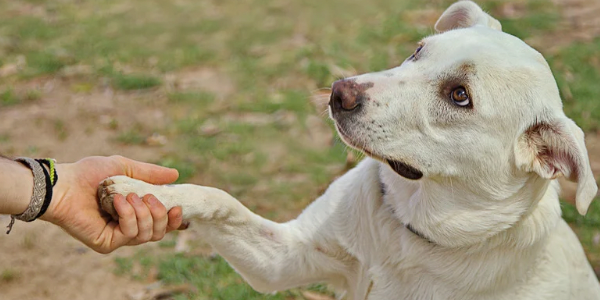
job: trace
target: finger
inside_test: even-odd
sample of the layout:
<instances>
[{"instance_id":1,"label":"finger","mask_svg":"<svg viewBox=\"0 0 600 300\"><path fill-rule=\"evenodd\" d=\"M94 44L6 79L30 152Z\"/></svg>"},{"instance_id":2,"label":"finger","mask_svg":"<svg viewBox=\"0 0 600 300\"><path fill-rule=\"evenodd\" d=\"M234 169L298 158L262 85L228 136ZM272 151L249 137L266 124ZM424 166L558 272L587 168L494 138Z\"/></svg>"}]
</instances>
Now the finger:
<instances>
[{"instance_id":1,"label":"finger","mask_svg":"<svg viewBox=\"0 0 600 300\"><path fill-rule=\"evenodd\" d=\"M156 199L153 195L145 195L143 198L144 203L146 204L149 210L153 220L153 233L150 241L156 241L161 240L164 236L166 232L168 220L167 211L163 204Z\"/></svg>"},{"instance_id":2,"label":"finger","mask_svg":"<svg viewBox=\"0 0 600 300\"><path fill-rule=\"evenodd\" d=\"M118 222L120 230L125 237L129 239L135 238L138 234L138 228L135 210L131 204L127 201L123 195L116 194L114 198L113 204L119 216L119 222Z\"/></svg>"},{"instance_id":3,"label":"finger","mask_svg":"<svg viewBox=\"0 0 600 300\"><path fill-rule=\"evenodd\" d=\"M179 228L183 222L182 208L178 206L171 209L168 213L168 217L167 232L168 232L179 229Z\"/></svg>"},{"instance_id":4,"label":"finger","mask_svg":"<svg viewBox=\"0 0 600 300\"><path fill-rule=\"evenodd\" d=\"M131 244L136 244L148 242L151 238L153 233L153 223L152 216L148 207L142 200L140 197L135 194L130 194L127 196L127 200L134 210L137 222L138 233L134 240Z\"/></svg>"},{"instance_id":5,"label":"finger","mask_svg":"<svg viewBox=\"0 0 600 300\"><path fill-rule=\"evenodd\" d=\"M120 156L114 156L110 158L114 158L120 165L123 171L124 175L154 184L166 184L174 182L179 176L177 169L168 168L152 164L140 162Z\"/></svg>"}]
</instances>

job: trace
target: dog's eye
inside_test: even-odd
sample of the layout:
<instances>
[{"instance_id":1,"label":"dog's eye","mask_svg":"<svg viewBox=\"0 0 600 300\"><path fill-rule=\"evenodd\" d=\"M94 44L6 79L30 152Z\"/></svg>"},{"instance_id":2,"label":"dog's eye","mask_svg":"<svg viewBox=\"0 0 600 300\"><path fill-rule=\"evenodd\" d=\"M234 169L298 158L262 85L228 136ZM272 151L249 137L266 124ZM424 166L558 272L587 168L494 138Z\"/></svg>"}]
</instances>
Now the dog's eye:
<instances>
[{"instance_id":1,"label":"dog's eye","mask_svg":"<svg viewBox=\"0 0 600 300\"><path fill-rule=\"evenodd\" d=\"M423 44L419 44L418 48L415 51L409 58L409 60L414 60L418 57L417 56L422 49L423 48Z\"/></svg>"},{"instance_id":2,"label":"dog's eye","mask_svg":"<svg viewBox=\"0 0 600 300\"><path fill-rule=\"evenodd\" d=\"M468 94L465 88L461 86L461 87L456 88L452 91L450 96L453 102L457 105L463 107L469 106L470 104L470 99Z\"/></svg>"}]
</instances>

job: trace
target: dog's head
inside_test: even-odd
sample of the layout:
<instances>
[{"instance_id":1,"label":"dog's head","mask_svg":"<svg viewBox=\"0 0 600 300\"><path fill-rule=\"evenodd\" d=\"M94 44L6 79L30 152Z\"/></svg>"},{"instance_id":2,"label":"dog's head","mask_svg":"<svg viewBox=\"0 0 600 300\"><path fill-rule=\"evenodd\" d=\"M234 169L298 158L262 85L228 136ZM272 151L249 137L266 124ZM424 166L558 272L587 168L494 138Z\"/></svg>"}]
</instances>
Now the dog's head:
<instances>
[{"instance_id":1,"label":"dog's head","mask_svg":"<svg viewBox=\"0 0 600 300\"><path fill-rule=\"evenodd\" d=\"M451 178L457 181L472 182L474 190L479 187L498 190L516 180L536 176L546 179L552 179L563 176L578 183L577 210L584 215L597 190L589 163L582 130L564 114L558 89L550 69L542 55L519 39L502 31L500 23L471 1L460 1L449 7L435 24L438 34L422 39L414 53L398 67L385 71L361 75L334 82L329 106L339 134L346 143L388 164L399 175L416 181L424 177L435 181Z\"/></svg>"}]
</instances>

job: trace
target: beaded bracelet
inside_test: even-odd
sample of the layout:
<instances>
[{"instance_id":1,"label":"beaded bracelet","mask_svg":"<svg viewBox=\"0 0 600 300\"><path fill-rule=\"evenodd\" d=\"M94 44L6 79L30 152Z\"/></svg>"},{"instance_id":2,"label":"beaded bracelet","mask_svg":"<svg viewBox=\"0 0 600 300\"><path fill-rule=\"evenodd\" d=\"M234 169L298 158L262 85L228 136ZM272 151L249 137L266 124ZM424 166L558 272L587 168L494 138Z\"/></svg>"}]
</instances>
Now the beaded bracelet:
<instances>
[{"instance_id":1,"label":"beaded bracelet","mask_svg":"<svg viewBox=\"0 0 600 300\"><path fill-rule=\"evenodd\" d=\"M52 199L53 189L58 179L58 175L56 172L55 163L56 163L54 159L33 159L24 157L20 157L14 160L28 167L32 171L34 184L32 197L29 205L23 213L16 215L11 215L11 221L8 227L7 235L11 231L16 219L18 219L26 222L30 222L42 216L46 211L49 206Z\"/></svg>"}]
</instances>

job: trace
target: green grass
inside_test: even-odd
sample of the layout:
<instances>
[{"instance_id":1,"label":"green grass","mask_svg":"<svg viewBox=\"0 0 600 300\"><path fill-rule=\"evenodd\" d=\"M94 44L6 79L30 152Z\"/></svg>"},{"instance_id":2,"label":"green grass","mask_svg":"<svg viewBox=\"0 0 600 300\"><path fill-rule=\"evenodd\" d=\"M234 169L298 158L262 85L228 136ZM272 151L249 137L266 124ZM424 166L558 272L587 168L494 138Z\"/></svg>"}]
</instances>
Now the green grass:
<instances>
[{"instance_id":1,"label":"green grass","mask_svg":"<svg viewBox=\"0 0 600 300\"><path fill-rule=\"evenodd\" d=\"M0 107L4 107L9 106L30 102L36 101L40 99L42 95L41 91L34 89L30 89L19 93L15 92L12 88L8 88L0 92Z\"/></svg>"},{"instance_id":2,"label":"green grass","mask_svg":"<svg viewBox=\"0 0 600 300\"><path fill-rule=\"evenodd\" d=\"M140 74L117 74L112 77L113 84L117 89L124 90L138 90L151 88L159 86L161 84L161 80L153 76L146 75Z\"/></svg>"},{"instance_id":3,"label":"green grass","mask_svg":"<svg viewBox=\"0 0 600 300\"><path fill-rule=\"evenodd\" d=\"M19 278L20 277L20 273L19 275L18 271L11 269L6 269L1 272L0 273L0 282L4 282L6 283L11 282Z\"/></svg>"},{"instance_id":4,"label":"green grass","mask_svg":"<svg viewBox=\"0 0 600 300\"><path fill-rule=\"evenodd\" d=\"M20 100L11 88L6 90L0 93L0 106L9 106L14 105L20 103Z\"/></svg>"},{"instance_id":5,"label":"green grass","mask_svg":"<svg viewBox=\"0 0 600 300\"><path fill-rule=\"evenodd\" d=\"M120 275L129 274L132 272L133 264L133 260L129 258L123 257L116 257L115 260L116 267L114 271L115 274Z\"/></svg>"},{"instance_id":6,"label":"green grass","mask_svg":"<svg viewBox=\"0 0 600 300\"><path fill-rule=\"evenodd\" d=\"M191 283L198 288L198 293L190 295L181 299L207 299L222 300L239 299L256 300L260 299L281 300L287 299L283 294L277 294L272 296L259 294L251 289L248 285L244 283L243 279L233 271L226 261L219 257L212 258L200 257L196 256L192 257L188 257L181 255L170 256L159 262L159 278L166 283Z\"/></svg>"},{"instance_id":7,"label":"green grass","mask_svg":"<svg viewBox=\"0 0 600 300\"><path fill-rule=\"evenodd\" d=\"M213 102L215 97L212 93L201 91L195 91L193 92L173 92L168 94L167 97L168 100L173 103L185 103L190 104L196 106L202 106L207 105Z\"/></svg>"},{"instance_id":8,"label":"green grass","mask_svg":"<svg viewBox=\"0 0 600 300\"><path fill-rule=\"evenodd\" d=\"M231 300L235 299L252 300L289 300L293 299L304 300L300 290L296 289L271 295L261 294L255 291L244 282L243 278L234 271L224 259L218 256L212 257L197 255L190 256L182 254L152 255L140 250L134 257L115 257L116 268L114 272L119 275L127 275L139 280L145 280L151 267L156 266L158 271L156 275L157 279L168 285L174 285L188 283L196 287L195 291L185 294L176 295L174 299L199 300ZM324 285L314 285L304 289L327 295L333 296ZM175 244L164 243L163 248L171 247Z\"/></svg>"},{"instance_id":9,"label":"green grass","mask_svg":"<svg viewBox=\"0 0 600 300\"><path fill-rule=\"evenodd\" d=\"M501 21L503 31L510 33L522 39L525 39L547 31L555 30L560 25L560 17L559 12L555 4L551 2L543 0L529 0L524 3L525 16L523 16L512 18L499 18L500 23ZM489 4L489 9L493 11L498 8L504 1L491 1Z\"/></svg>"},{"instance_id":10,"label":"green grass","mask_svg":"<svg viewBox=\"0 0 600 300\"><path fill-rule=\"evenodd\" d=\"M575 206L567 203L563 203L562 209L563 213L563 218L568 222L581 228L590 229L600 230L600 199L595 199L592 203L590 207L586 216L581 216L577 211Z\"/></svg>"},{"instance_id":11,"label":"green grass","mask_svg":"<svg viewBox=\"0 0 600 300\"><path fill-rule=\"evenodd\" d=\"M141 134L138 130L132 129L121 132L116 138L116 142L117 141L122 144L133 145L140 145L145 144L146 140L145 136Z\"/></svg>"},{"instance_id":12,"label":"green grass","mask_svg":"<svg viewBox=\"0 0 600 300\"><path fill-rule=\"evenodd\" d=\"M30 69L27 75L31 77L39 75L50 74L55 73L59 71L68 64L69 58L67 57L61 57L57 54L43 51L41 52L33 52L28 55L27 58L28 65Z\"/></svg>"},{"instance_id":13,"label":"green grass","mask_svg":"<svg viewBox=\"0 0 600 300\"><path fill-rule=\"evenodd\" d=\"M586 131L595 131L600 130L600 83L600 38L594 41L586 44L579 43L568 46L549 58L549 62L553 68L554 74L560 87L564 105L565 113L570 117L581 127Z\"/></svg>"},{"instance_id":14,"label":"green grass","mask_svg":"<svg viewBox=\"0 0 600 300\"><path fill-rule=\"evenodd\" d=\"M571 224L578 236L593 266L600 267L600 244L597 243L598 235L600 235L600 198L596 198L591 205L586 216L580 216L574 205L563 203L562 209L563 213L563 217L567 222Z\"/></svg>"},{"instance_id":15,"label":"green grass","mask_svg":"<svg viewBox=\"0 0 600 300\"><path fill-rule=\"evenodd\" d=\"M197 171L192 161L183 160L179 158L172 156L174 157L168 157L164 158L158 162L158 164L166 167L173 168L177 169L179 173L179 177L176 183L183 183L188 181Z\"/></svg>"},{"instance_id":16,"label":"green grass","mask_svg":"<svg viewBox=\"0 0 600 300\"><path fill-rule=\"evenodd\" d=\"M68 129L64 121L62 120L55 120L54 123L54 129L56 133L58 140L62 141L66 139L68 136Z\"/></svg>"}]
</instances>

